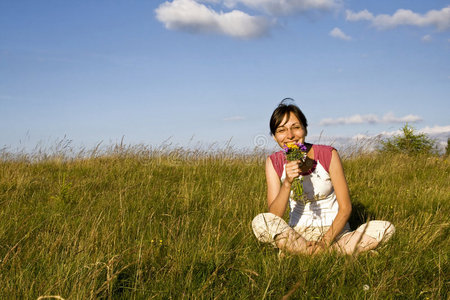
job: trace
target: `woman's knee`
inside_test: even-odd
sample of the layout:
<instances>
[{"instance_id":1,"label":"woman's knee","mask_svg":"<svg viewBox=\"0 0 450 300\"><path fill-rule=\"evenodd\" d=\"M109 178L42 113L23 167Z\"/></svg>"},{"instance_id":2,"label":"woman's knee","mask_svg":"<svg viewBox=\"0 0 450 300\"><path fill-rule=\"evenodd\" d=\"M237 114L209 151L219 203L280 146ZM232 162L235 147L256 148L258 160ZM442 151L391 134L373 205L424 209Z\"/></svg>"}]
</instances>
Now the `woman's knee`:
<instances>
[{"instance_id":1,"label":"woman's knee","mask_svg":"<svg viewBox=\"0 0 450 300\"><path fill-rule=\"evenodd\" d=\"M357 228L356 231L361 232L377 240L377 242L385 242L390 239L395 232L395 226L391 223L388 221L377 220L373 220L366 223Z\"/></svg>"},{"instance_id":2,"label":"woman's knee","mask_svg":"<svg viewBox=\"0 0 450 300\"><path fill-rule=\"evenodd\" d=\"M271 213L261 213L256 216L252 221L252 228L255 235L259 241L268 243L275 244L274 239L275 236L290 228L286 222L281 218Z\"/></svg>"}]
</instances>

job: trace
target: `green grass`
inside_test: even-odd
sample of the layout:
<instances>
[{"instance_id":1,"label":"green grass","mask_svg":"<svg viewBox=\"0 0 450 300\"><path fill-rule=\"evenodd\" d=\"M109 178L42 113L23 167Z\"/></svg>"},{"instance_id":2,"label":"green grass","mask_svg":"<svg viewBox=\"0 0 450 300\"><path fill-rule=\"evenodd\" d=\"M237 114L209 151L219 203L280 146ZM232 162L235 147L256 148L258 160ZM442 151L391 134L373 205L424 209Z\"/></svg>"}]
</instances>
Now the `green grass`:
<instances>
[{"instance_id":1,"label":"green grass","mask_svg":"<svg viewBox=\"0 0 450 300\"><path fill-rule=\"evenodd\" d=\"M250 224L255 215L266 210L264 164L265 157L257 153L245 156L228 151L212 155L202 151L189 152L182 149L165 152L129 148L102 154L92 152L90 157L69 159L56 155L18 156L3 154L0 164L0 298L24 298L35 299L41 296L57 295L65 299L111 298L156 299L202 298L207 299L278 299L288 294L294 299L447 299L449 286L450 210L449 160L432 156L409 157L400 155L357 155L343 160L354 208L350 224L354 227L368 219L390 220L398 229L392 241L378 249L379 255L363 254L357 257L346 257L333 254L314 256L289 256L279 259L275 250L269 246L260 244L253 235Z\"/></svg>"}]
</instances>

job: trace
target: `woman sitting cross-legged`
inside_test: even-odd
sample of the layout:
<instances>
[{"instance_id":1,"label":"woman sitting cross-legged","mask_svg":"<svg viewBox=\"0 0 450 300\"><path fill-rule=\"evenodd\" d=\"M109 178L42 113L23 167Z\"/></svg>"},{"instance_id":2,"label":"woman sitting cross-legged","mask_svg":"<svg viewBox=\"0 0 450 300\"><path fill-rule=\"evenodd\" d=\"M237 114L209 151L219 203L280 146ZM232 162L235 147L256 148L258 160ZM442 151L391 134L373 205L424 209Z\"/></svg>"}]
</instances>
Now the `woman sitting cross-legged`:
<instances>
[{"instance_id":1,"label":"woman sitting cross-legged","mask_svg":"<svg viewBox=\"0 0 450 300\"><path fill-rule=\"evenodd\" d=\"M305 138L307 134L307 121L303 113L296 105L287 103L291 99L284 99L274 111L270 120L270 129L274 139L281 148L286 149L292 145L304 149L304 159L288 161L284 150L271 154L267 159L265 168L267 185L267 196L269 212L257 215L252 222L253 230L259 241L270 243L281 250L291 253L313 254L329 250L334 250L344 254L353 254L373 249L389 239L396 230L390 222L384 221L371 221L362 225L354 231L350 231L348 222L352 208L348 188L340 158L334 147L305 143ZM292 186L296 178L301 179L301 196L293 195ZM289 205L289 225L281 218Z\"/></svg>"}]
</instances>

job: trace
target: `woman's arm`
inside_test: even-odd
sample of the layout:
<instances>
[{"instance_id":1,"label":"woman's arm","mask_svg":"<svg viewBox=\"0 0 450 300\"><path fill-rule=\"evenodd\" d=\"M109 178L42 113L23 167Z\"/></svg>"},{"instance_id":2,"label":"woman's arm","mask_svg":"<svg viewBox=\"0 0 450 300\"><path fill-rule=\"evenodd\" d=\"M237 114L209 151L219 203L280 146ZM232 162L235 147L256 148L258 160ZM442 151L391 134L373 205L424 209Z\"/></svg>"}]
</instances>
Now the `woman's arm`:
<instances>
[{"instance_id":1,"label":"woman's arm","mask_svg":"<svg viewBox=\"0 0 450 300\"><path fill-rule=\"evenodd\" d=\"M286 164L286 177L283 183L280 186L280 179L274 168L269 156L266 161L266 167L265 167L267 187L267 196L269 212L270 212L282 218L286 210L291 189L291 185L294 178L299 176L300 170L298 165L299 161L291 161Z\"/></svg>"},{"instance_id":2,"label":"woman's arm","mask_svg":"<svg viewBox=\"0 0 450 300\"><path fill-rule=\"evenodd\" d=\"M350 216L352 209L349 192L348 186L346 181L342 164L339 156L336 150L332 150L332 156L329 168L329 172L330 176L337 199L339 207L338 212L330 228L324 236L323 235L322 241L325 245L329 246L333 242L336 237L344 228Z\"/></svg>"}]
</instances>

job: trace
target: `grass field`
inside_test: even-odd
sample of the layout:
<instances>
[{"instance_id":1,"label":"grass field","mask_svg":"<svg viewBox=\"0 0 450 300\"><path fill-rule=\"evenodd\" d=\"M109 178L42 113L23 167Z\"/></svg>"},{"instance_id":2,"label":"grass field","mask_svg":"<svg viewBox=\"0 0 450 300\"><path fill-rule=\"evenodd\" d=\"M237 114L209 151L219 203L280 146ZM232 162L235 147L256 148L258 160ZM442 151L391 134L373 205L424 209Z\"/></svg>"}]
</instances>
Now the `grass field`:
<instances>
[{"instance_id":1,"label":"grass field","mask_svg":"<svg viewBox=\"0 0 450 300\"><path fill-rule=\"evenodd\" d=\"M364 254L357 257L328 254L313 256L288 256L280 259L272 247L258 243L252 233L250 224L254 215L267 210L265 199L264 155L256 153L245 155L228 151L212 155L204 151L190 151L179 149L165 152L131 147L121 147L113 151L70 159L55 155L20 156L2 153L0 165L0 299L36 299L41 296L58 296L65 299L109 298L156 299L279 299L285 296L294 299L447 299L450 282L449 258L450 248L450 160L436 156L416 156L365 154L355 155L343 160L353 202L352 228L368 219L390 220L398 230L390 242L378 249L378 255Z\"/></svg>"}]
</instances>

